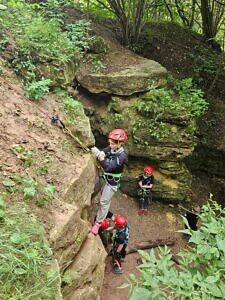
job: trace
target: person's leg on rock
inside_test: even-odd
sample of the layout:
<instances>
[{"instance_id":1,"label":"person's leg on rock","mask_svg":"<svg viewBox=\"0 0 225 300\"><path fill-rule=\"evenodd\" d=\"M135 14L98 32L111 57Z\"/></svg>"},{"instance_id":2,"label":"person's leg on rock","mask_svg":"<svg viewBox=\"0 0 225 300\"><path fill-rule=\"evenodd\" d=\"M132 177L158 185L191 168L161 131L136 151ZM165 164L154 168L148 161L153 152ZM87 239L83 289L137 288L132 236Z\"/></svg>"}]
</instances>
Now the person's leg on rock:
<instances>
[{"instance_id":1,"label":"person's leg on rock","mask_svg":"<svg viewBox=\"0 0 225 300\"><path fill-rule=\"evenodd\" d=\"M102 194L100 200L100 206L97 212L95 223L93 225L91 229L91 232L95 235L97 235L100 227L101 227L101 223L105 218L109 210L111 200L115 192L112 188L112 187L107 184L106 184L103 189Z\"/></svg>"}]
</instances>

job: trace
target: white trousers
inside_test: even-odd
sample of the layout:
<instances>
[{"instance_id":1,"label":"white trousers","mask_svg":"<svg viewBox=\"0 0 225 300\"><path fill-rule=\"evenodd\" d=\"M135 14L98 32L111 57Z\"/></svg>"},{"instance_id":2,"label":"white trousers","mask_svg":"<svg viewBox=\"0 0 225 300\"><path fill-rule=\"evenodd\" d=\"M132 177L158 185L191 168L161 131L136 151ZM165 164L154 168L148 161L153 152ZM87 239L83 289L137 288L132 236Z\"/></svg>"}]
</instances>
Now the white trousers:
<instances>
[{"instance_id":1,"label":"white trousers","mask_svg":"<svg viewBox=\"0 0 225 300\"><path fill-rule=\"evenodd\" d=\"M103 188L102 193L100 199L100 206L97 212L96 218L96 222L100 222L104 220L109 210L111 202L111 200L116 190L117 189L113 189L110 185L106 184L105 185Z\"/></svg>"}]
</instances>

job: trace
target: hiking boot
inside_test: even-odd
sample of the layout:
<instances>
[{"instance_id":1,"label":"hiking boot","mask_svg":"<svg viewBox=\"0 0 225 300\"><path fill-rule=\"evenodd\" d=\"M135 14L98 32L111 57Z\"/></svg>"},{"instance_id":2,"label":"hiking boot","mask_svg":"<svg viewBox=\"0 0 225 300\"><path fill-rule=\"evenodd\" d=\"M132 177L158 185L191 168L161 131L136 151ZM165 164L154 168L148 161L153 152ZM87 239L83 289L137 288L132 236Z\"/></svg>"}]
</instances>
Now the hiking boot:
<instances>
[{"instance_id":1,"label":"hiking boot","mask_svg":"<svg viewBox=\"0 0 225 300\"><path fill-rule=\"evenodd\" d=\"M113 268L113 273L118 274L122 274L123 272L122 268L116 267Z\"/></svg>"},{"instance_id":2,"label":"hiking boot","mask_svg":"<svg viewBox=\"0 0 225 300\"><path fill-rule=\"evenodd\" d=\"M143 215L144 211L143 209L138 209L138 212L137 212L139 216L142 215Z\"/></svg>"},{"instance_id":3,"label":"hiking boot","mask_svg":"<svg viewBox=\"0 0 225 300\"><path fill-rule=\"evenodd\" d=\"M97 235L101 226L101 224L99 223L94 223L94 224L91 229L91 232L95 235Z\"/></svg>"}]
</instances>

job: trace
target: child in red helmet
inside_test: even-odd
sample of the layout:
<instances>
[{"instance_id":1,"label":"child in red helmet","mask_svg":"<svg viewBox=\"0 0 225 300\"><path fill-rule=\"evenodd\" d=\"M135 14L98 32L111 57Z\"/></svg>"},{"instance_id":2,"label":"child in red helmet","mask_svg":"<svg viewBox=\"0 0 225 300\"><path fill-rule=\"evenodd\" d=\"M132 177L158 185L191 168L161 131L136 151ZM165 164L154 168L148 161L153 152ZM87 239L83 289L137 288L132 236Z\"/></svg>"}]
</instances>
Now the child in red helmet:
<instances>
[{"instance_id":1,"label":"child in red helmet","mask_svg":"<svg viewBox=\"0 0 225 300\"><path fill-rule=\"evenodd\" d=\"M146 166L144 169L144 173L138 176L138 184L139 188L138 190L139 204L138 215L143 215L141 214L147 215L148 213L148 209L150 205L150 202L152 198L151 188L153 187L154 179L153 173L154 171L153 167L149 166Z\"/></svg>"},{"instance_id":2,"label":"child in red helmet","mask_svg":"<svg viewBox=\"0 0 225 300\"><path fill-rule=\"evenodd\" d=\"M104 171L102 177L104 178L105 184L103 188L100 200L100 206L98 210L96 215L95 222L92 227L91 231L94 235L98 234L99 229L101 226L101 222L105 219L110 207L111 200L114 194L118 190L124 166L124 165L128 163L128 156L123 147L123 143L127 140L127 135L123 129L114 129L109 133L108 138L109 146L101 151L97 147L93 147L91 150L93 155L99 160L102 167Z\"/></svg>"},{"instance_id":3,"label":"child in red helmet","mask_svg":"<svg viewBox=\"0 0 225 300\"><path fill-rule=\"evenodd\" d=\"M115 227L114 227L116 230L112 248L113 262L113 272L116 274L121 274L123 273L122 264L126 255L126 250L128 243L129 237L129 233L130 229L128 224L126 218L120 215L116 215L114 218Z\"/></svg>"},{"instance_id":4,"label":"child in red helmet","mask_svg":"<svg viewBox=\"0 0 225 300\"><path fill-rule=\"evenodd\" d=\"M116 230L115 235L113 241L112 248L111 252L113 257L113 272L116 274L121 274L123 273L122 266L122 262L124 259L126 255L126 250L128 243L129 235L129 231L130 229L128 224L126 218L120 215L116 215L114 216L110 211L107 216L108 217L109 216L111 220L113 220L115 225L113 226L115 227L110 227L110 223L109 220L105 219L101 224L100 233L104 230Z\"/></svg>"}]
</instances>

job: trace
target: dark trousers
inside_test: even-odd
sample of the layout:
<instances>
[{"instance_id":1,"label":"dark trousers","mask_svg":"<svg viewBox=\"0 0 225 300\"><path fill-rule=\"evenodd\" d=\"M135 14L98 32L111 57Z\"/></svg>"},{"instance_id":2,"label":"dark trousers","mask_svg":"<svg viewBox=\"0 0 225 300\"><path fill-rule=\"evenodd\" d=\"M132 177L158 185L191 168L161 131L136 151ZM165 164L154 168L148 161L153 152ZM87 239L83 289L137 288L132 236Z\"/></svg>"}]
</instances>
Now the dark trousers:
<instances>
[{"instance_id":1,"label":"dark trousers","mask_svg":"<svg viewBox=\"0 0 225 300\"><path fill-rule=\"evenodd\" d=\"M117 252L118 246L119 245L113 245L112 251L113 259L113 263L114 267L118 266L120 269L122 265L121 263L121 259L124 259L126 255L126 249L127 245L123 245L123 247L120 253Z\"/></svg>"},{"instance_id":2,"label":"dark trousers","mask_svg":"<svg viewBox=\"0 0 225 300\"><path fill-rule=\"evenodd\" d=\"M140 189L138 190L139 204L139 208L142 209L147 209L150 205L150 201L151 203L152 197L151 191L150 189L148 190Z\"/></svg>"}]
</instances>

